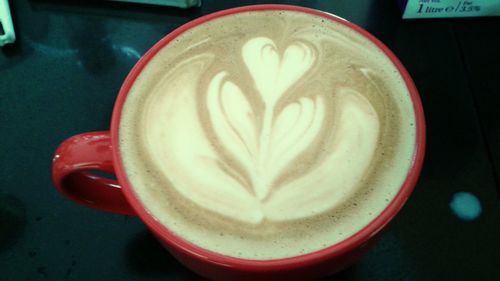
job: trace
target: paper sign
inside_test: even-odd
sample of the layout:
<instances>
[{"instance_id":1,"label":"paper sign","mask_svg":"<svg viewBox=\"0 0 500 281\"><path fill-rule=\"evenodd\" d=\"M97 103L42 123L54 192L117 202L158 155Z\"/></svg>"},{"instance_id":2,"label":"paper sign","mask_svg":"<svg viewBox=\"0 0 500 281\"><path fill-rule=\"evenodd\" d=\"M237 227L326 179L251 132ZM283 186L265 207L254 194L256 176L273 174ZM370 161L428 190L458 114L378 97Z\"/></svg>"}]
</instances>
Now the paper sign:
<instances>
[{"instance_id":1,"label":"paper sign","mask_svg":"<svg viewBox=\"0 0 500 281\"><path fill-rule=\"evenodd\" d=\"M500 16L500 0L471 0L467 1L457 0L401 0L397 2L403 12L403 18L409 19L410 18L434 18L457 17L491 16Z\"/></svg>"}]
</instances>

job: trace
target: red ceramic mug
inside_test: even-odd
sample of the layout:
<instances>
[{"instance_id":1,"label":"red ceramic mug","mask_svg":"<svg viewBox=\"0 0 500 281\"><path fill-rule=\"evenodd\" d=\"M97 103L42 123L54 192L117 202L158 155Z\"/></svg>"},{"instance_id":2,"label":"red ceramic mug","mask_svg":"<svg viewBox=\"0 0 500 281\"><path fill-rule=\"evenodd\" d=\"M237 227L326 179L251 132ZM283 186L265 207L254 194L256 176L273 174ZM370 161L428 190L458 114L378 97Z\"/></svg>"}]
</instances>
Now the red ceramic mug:
<instances>
[{"instance_id":1,"label":"red ceramic mug","mask_svg":"<svg viewBox=\"0 0 500 281\"><path fill-rule=\"evenodd\" d=\"M325 276L341 270L354 262L369 249L381 232L402 207L410 195L417 181L423 162L425 146L425 126L423 110L417 90L409 74L393 53L382 43L363 29L343 19L321 11L296 6L280 5L257 5L230 9L211 14L187 23L166 36L150 49L133 68L123 83L114 107L111 127L111 131L91 132L72 137L63 142L56 151L53 161L53 180L59 191L75 201L90 207L121 214L136 215L146 224L168 251L187 267L199 274L212 280L307 280ZM209 251L192 244L175 235L151 216L135 195L122 165L118 139L119 126L122 108L132 85L145 66L157 52L182 33L191 28L222 16L243 12L261 10L289 10L312 14L340 23L356 31L376 44L392 61L405 81L412 101L416 118L416 146L412 165L402 186L397 194L381 214L369 224L347 239L339 243L318 251L294 257L271 260L252 260L230 257ZM117 180L96 176L94 170L116 174Z\"/></svg>"}]
</instances>

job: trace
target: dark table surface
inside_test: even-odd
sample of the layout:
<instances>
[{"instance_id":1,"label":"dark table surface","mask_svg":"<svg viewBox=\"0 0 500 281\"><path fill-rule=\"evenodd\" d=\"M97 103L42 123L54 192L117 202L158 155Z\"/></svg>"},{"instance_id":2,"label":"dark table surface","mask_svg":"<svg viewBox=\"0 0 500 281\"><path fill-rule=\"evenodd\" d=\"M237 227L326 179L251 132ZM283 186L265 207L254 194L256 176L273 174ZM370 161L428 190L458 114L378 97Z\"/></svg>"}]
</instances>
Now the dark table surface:
<instances>
[{"instance_id":1,"label":"dark table surface","mask_svg":"<svg viewBox=\"0 0 500 281\"><path fill-rule=\"evenodd\" d=\"M74 204L57 192L51 181L51 157L57 145L67 137L82 132L108 129L113 103L122 81L141 55L158 40L178 26L202 15L229 7L268 2L264 1L227 1L205 0L201 8L186 10L99 1L11 1L11 5L18 42L0 49L0 280L202 280L171 257L156 241L137 218L103 213ZM377 245L356 265L328 279L333 280L500 280L500 206L499 202L500 140L500 18L435 19L431 20L401 20L394 1L379 0L297 1L273 1L306 6L334 13L363 27L386 43L401 60L413 77L422 97L428 125L428 148L421 178L412 197Z\"/></svg>"}]
</instances>

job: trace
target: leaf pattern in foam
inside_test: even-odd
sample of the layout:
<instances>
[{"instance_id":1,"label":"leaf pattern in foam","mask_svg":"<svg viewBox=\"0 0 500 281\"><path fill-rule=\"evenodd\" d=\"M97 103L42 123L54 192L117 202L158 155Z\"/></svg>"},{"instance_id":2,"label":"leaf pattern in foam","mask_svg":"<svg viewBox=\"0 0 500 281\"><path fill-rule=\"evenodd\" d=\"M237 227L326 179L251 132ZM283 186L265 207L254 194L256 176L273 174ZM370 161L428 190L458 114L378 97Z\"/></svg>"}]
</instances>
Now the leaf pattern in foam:
<instances>
[{"instance_id":1,"label":"leaf pattern in foam","mask_svg":"<svg viewBox=\"0 0 500 281\"><path fill-rule=\"evenodd\" d=\"M233 158L237 160L247 171L252 171L254 164L254 157L256 149L255 120L254 114L250 105L241 91L233 82L225 80L227 76L227 72L219 72L212 80L208 88L207 97L207 104L209 111L211 123L218 139L224 148L228 150Z\"/></svg>"},{"instance_id":2,"label":"leaf pattern in foam","mask_svg":"<svg viewBox=\"0 0 500 281\"><path fill-rule=\"evenodd\" d=\"M337 95L338 120L335 129L336 136L331 146L326 148L332 152L313 169L291 181L277 187L271 192L274 183L289 165L314 142L324 124L325 114L325 102L323 96L303 97L288 105L280 112L275 112L276 104L288 88L299 80L311 66L315 59L313 50L303 43L298 42L287 47L282 57L278 55L275 44L269 39L260 37L249 40L243 47L243 59L246 64L265 105L262 118L257 118L248 101L239 87L228 79L228 73L222 71L214 76L207 90L207 105L212 127L221 147L230 155L231 161L237 161L250 177L254 194L247 194L245 188L228 174L223 169L233 166L219 155L220 164L212 163L213 169L210 173L221 179L220 184L231 184L235 190L230 192L226 188L227 196L223 201L247 198L246 206L255 205L254 210L245 217L242 213L240 218L247 222L258 223L265 218L275 221L292 220L318 214L339 204L348 196L354 192L361 176L365 173L376 147L379 125L374 108L361 94L349 89L342 89ZM259 132L255 123L258 119L262 122ZM212 202L215 211L217 202ZM234 192L240 194L232 198Z\"/></svg>"},{"instance_id":3,"label":"leaf pattern in foam","mask_svg":"<svg viewBox=\"0 0 500 281\"><path fill-rule=\"evenodd\" d=\"M322 96L316 96L315 99L306 97L300 98L298 101L288 105L279 115L273 127L273 132L271 140L271 148L268 156L267 167L269 172L267 176L270 178L270 182L275 181L282 173L285 168L311 145L321 129L325 115L324 101Z\"/></svg>"},{"instance_id":4,"label":"leaf pattern in foam","mask_svg":"<svg viewBox=\"0 0 500 281\"><path fill-rule=\"evenodd\" d=\"M164 76L173 78L161 80L159 84L152 92L148 99L144 120L156 120L156 122L147 122L143 124L145 139L151 149L146 153L153 162L155 167L168 177L169 182L183 197L187 198L202 208L233 219L249 223L259 223L263 218L260 204L251 193L246 190L237 180L229 175L225 169L220 156L208 140L198 117L197 100L198 96L196 87L198 82L192 78L199 79L205 67L210 61L210 57L198 56L170 70L169 74ZM163 93L175 93L175 95L167 95Z\"/></svg>"},{"instance_id":5,"label":"leaf pattern in foam","mask_svg":"<svg viewBox=\"0 0 500 281\"><path fill-rule=\"evenodd\" d=\"M319 214L340 204L355 193L363 176L369 168L378 142L379 122L376 111L368 100L355 90L343 89L336 96L337 101L336 110L339 111L334 140L332 146L328 148L331 152L327 158L317 165L315 169L291 182L287 183L275 191L268 201L263 204L264 216L273 221L282 221L298 219Z\"/></svg>"}]
</instances>

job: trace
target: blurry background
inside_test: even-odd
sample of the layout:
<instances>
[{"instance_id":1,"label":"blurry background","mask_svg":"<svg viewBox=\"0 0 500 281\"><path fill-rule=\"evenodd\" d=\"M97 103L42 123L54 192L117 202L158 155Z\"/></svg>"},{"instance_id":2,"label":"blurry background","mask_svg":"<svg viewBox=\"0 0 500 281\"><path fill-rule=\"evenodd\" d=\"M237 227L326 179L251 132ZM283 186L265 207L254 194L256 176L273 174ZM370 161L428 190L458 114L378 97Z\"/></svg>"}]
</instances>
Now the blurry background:
<instances>
[{"instance_id":1,"label":"blurry background","mask_svg":"<svg viewBox=\"0 0 500 281\"><path fill-rule=\"evenodd\" d=\"M212 12L237 6L270 2L238 0L228 1L205 0L200 8L183 9L104 1L90 1L10 0L17 42L0 49L0 281L23 280L203 280L182 266L163 250L137 218L103 213L70 202L55 190L51 181L51 157L57 145L67 137L83 132L108 129L114 100L124 78L139 58L157 41L172 30L193 19ZM499 202L500 146L500 18L485 18L402 20L395 1L375 0L296 1L273 2L299 5L331 12L363 27L380 39L399 57L414 79L422 98L428 126L428 148L422 176L413 195L376 247L356 265L327 280L500 280L500 206Z\"/></svg>"}]
</instances>

